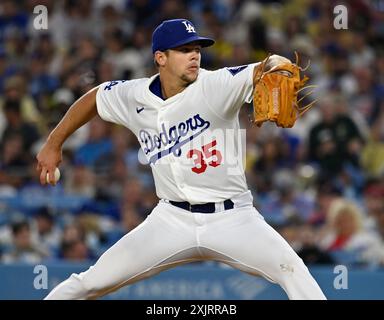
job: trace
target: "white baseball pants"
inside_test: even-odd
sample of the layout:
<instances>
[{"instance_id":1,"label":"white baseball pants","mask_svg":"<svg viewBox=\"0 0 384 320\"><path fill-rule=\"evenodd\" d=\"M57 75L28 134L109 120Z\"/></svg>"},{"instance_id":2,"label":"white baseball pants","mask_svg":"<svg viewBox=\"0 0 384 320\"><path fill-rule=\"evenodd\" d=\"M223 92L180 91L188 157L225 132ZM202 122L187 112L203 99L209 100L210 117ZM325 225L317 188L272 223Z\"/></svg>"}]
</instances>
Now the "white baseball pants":
<instances>
[{"instance_id":1,"label":"white baseball pants","mask_svg":"<svg viewBox=\"0 0 384 320\"><path fill-rule=\"evenodd\" d=\"M96 263L86 271L79 274L73 274L51 291L45 299L89 299L96 298L180 264L202 260L214 260L222 262L253 275L261 276L280 285L288 295L289 299L326 299L323 293L303 262L289 245L264 219L252 205L252 197L249 191L231 200L235 203L233 209L210 214L194 213L181 209L161 200L144 222L123 237L102 255Z\"/></svg>"}]
</instances>

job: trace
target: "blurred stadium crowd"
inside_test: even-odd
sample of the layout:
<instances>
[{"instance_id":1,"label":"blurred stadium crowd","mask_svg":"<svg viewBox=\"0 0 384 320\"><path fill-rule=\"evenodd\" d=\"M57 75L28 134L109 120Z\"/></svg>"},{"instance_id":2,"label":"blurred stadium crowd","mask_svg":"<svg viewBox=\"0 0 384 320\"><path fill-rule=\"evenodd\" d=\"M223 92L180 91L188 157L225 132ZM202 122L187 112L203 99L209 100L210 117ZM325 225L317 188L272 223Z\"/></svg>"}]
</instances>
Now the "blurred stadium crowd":
<instances>
[{"instance_id":1,"label":"blurred stadium crowd","mask_svg":"<svg viewBox=\"0 0 384 320\"><path fill-rule=\"evenodd\" d=\"M202 51L202 67L209 69L241 65L262 60L270 51L294 59L294 50L299 51L303 67L310 59L311 65L307 72L313 84L318 85L313 97L319 99L315 106L300 119L292 129L282 129L266 124L259 129L250 123L251 105L245 105L241 112L242 127L247 129L247 156L246 163L248 184L254 195L255 205L269 223L278 230L308 264L340 263L365 267L384 267L384 1L349 0L344 3L348 10L348 30L335 30L333 8L340 2L307 0L279 1L225 0L60 0L2 0L0 4L0 263L21 262L34 263L59 259L77 261L96 258L123 235L142 222L158 201L149 168L138 161L138 142L127 129L104 122L97 118L76 132L65 145L61 167L62 179L56 187L43 187L39 185L35 169L35 156L50 130L55 126L72 103L91 88L107 80L144 77L156 73L150 47L153 28L164 19L184 17L193 21L200 33L215 38L217 45ZM49 11L48 30L35 30L33 26L33 8L40 4L45 5Z\"/></svg>"}]
</instances>

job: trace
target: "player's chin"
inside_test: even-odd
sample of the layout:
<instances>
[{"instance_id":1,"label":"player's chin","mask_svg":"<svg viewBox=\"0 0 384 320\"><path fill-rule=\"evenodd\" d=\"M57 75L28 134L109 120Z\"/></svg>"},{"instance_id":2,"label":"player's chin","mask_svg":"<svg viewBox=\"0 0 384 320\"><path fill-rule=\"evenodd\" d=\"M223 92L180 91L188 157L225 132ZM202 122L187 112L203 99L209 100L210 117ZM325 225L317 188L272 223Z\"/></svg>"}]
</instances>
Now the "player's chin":
<instances>
[{"instance_id":1,"label":"player's chin","mask_svg":"<svg viewBox=\"0 0 384 320\"><path fill-rule=\"evenodd\" d=\"M193 82L197 79L198 73L198 69L188 69L186 73L183 76L184 81L188 83L192 83Z\"/></svg>"}]
</instances>

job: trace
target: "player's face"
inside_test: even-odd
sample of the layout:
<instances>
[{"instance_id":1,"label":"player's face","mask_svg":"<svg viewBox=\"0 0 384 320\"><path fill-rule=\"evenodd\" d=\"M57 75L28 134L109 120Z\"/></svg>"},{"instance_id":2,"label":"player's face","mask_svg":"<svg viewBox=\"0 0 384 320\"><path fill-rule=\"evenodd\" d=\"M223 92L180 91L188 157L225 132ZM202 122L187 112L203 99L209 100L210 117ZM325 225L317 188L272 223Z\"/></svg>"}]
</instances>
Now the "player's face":
<instances>
[{"instance_id":1,"label":"player's face","mask_svg":"<svg viewBox=\"0 0 384 320\"><path fill-rule=\"evenodd\" d=\"M169 50L166 66L169 70L172 73L178 78L183 81L184 85L188 85L196 80L199 71L201 58L201 45L195 43L191 43Z\"/></svg>"}]
</instances>

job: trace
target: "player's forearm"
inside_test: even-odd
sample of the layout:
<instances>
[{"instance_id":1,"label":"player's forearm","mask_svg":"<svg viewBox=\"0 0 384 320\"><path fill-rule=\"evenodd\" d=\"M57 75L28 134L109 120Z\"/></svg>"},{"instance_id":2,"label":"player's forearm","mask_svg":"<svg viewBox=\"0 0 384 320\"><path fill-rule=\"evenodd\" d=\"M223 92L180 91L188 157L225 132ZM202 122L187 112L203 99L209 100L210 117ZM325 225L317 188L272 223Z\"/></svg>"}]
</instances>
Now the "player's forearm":
<instances>
[{"instance_id":1,"label":"player's forearm","mask_svg":"<svg viewBox=\"0 0 384 320\"><path fill-rule=\"evenodd\" d=\"M48 142L52 145L57 147L61 147L68 137L84 124L90 121L93 117L97 115L96 99L96 95L98 88L97 86L91 90L78 99L70 108L60 122L50 134L48 138Z\"/></svg>"}]
</instances>

